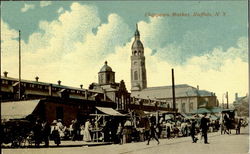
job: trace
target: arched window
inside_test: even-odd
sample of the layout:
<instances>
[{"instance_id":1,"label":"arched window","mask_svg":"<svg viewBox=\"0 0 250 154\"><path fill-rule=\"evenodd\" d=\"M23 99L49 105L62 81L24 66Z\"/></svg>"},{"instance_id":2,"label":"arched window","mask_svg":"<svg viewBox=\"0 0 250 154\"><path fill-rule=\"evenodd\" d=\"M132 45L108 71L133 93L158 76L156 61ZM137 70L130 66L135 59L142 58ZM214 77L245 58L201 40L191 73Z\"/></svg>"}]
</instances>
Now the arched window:
<instances>
[{"instance_id":1,"label":"arched window","mask_svg":"<svg viewBox=\"0 0 250 154\"><path fill-rule=\"evenodd\" d=\"M135 49L134 54L135 55L137 55L137 51Z\"/></svg>"},{"instance_id":2,"label":"arched window","mask_svg":"<svg viewBox=\"0 0 250 154\"><path fill-rule=\"evenodd\" d=\"M136 70L134 73L134 80L138 80L138 72Z\"/></svg>"},{"instance_id":3,"label":"arched window","mask_svg":"<svg viewBox=\"0 0 250 154\"><path fill-rule=\"evenodd\" d=\"M138 51L138 55L142 54L141 53L141 51Z\"/></svg>"}]
</instances>

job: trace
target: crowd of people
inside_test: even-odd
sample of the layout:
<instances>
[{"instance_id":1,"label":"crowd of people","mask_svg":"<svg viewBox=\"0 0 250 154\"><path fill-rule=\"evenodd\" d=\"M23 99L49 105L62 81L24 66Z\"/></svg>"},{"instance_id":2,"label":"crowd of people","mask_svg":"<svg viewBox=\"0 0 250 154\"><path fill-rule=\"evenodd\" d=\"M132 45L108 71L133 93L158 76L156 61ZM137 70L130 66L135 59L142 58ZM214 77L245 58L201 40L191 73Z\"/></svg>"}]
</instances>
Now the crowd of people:
<instances>
[{"instance_id":1,"label":"crowd of people","mask_svg":"<svg viewBox=\"0 0 250 154\"><path fill-rule=\"evenodd\" d=\"M83 122L79 122L78 120L72 120L71 124L68 127L64 125L61 119L55 120L50 124L48 122L37 119L35 123L27 138L30 144L34 142L36 147L39 147L42 142L44 142L44 146L47 147L49 146L49 140L53 140L56 145L58 146L61 144L61 140L83 141L87 142L96 141L101 140L99 141L111 142L115 141L120 143L119 139L119 135L121 135L123 130L122 129L121 124L120 122L118 127L117 124L117 120L114 124L114 120L111 118L106 121L101 125L100 124L95 118L91 119L87 119L87 120ZM118 131L117 128L121 128Z\"/></svg>"},{"instance_id":2,"label":"crowd of people","mask_svg":"<svg viewBox=\"0 0 250 154\"><path fill-rule=\"evenodd\" d=\"M65 126L61 119L54 120L50 123L38 119L33 126L31 131L27 138L30 144L34 143L36 147L39 147L43 141L45 147L49 147L49 141L53 140L55 145L59 146L61 144L61 140L67 140L78 141L93 142L97 141L108 142L119 144L134 142L142 142L146 141L148 146L150 142L153 138L159 144L159 140L164 138L168 139L180 137L185 137L190 136L192 143L196 143L200 139L204 139L204 143L208 145L208 140L207 133L210 132L219 131L222 126L229 127L229 119L226 114L222 120L224 124L220 123L218 119L214 120L210 120L208 115L204 114L202 118L195 118L187 119L183 118L171 119L166 119L163 117L148 116L131 118L132 117L121 118L123 119L117 119L114 117L107 117L102 120L97 120L97 118L87 119L83 121L72 120L70 126ZM237 130L236 134L239 134L241 125L243 125L243 121L240 119L236 126ZM226 132L229 129L225 129L225 132ZM200 138L197 137L199 134Z\"/></svg>"}]
</instances>

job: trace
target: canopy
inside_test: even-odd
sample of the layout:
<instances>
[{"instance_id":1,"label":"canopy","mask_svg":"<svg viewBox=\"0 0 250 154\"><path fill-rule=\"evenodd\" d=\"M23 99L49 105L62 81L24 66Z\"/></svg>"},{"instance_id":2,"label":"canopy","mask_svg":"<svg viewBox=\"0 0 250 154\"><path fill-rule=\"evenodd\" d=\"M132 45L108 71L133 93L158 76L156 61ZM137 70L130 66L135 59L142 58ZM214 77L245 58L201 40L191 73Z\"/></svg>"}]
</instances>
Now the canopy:
<instances>
[{"instance_id":1,"label":"canopy","mask_svg":"<svg viewBox=\"0 0 250 154\"><path fill-rule=\"evenodd\" d=\"M192 113L201 114L206 113L210 113L212 112L205 108L200 108L198 109L193 111Z\"/></svg>"},{"instance_id":2,"label":"canopy","mask_svg":"<svg viewBox=\"0 0 250 154\"><path fill-rule=\"evenodd\" d=\"M213 107L215 108L211 108L210 111L213 113L218 113L222 112L223 109L219 107Z\"/></svg>"},{"instance_id":3,"label":"canopy","mask_svg":"<svg viewBox=\"0 0 250 154\"><path fill-rule=\"evenodd\" d=\"M111 108L103 107L96 107L97 109L106 114L114 116L124 116L124 115L115 110Z\"/></svg>"},{"instance_id":4,"label":"canopy","mask_svg":"<svg viewBox=\"0 0 250 154\"><path fill-rule=\"evenodd\" d=\"M142 117L146 116L145 112L142 110L135 110L133 111L136 116L138 116Z\"/></svg>"},{"instance_id":5,"label":"canopy","mask_svg":"<svg viewBox=\"0 0 250 154\"><path fill-rule=\"evenodd\" d=\"M1 111L2 119L19 119L24 118L31 114L33 114L32 113L38 104L40 100L28 100L26 101L21 101L3 102L1 104Z\"/></svg>"}]
</instances>

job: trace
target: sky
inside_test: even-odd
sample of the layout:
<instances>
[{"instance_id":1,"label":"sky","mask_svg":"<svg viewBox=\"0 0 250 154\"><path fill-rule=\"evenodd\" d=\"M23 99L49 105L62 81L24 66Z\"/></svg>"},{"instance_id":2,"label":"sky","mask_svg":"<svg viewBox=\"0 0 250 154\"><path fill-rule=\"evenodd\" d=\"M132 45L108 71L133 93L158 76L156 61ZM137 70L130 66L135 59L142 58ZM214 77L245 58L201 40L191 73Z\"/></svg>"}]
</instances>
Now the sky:
<instances>
[{"instance_id":1,"label":"sky","mask_svg":"<svg viewBox=\"0 0 250 154\"><path fill-rule=\"evenodd\" d=\"M8 71L8 76L18 78L18 31L21 30L22 58L22 79L34 80L37 75L42 82L56 83L60 79L63 85L78 87L82 84L85 89L93 82L98 82L98 73L106 60L116 74L116 82L124 81L129 92L131 87L130 78L130 66L131 46L134 39L134 34L137 22L146 58L147 82L149 87L171 85L171 69L174 68L176 84L188 84L194 87L198 85L200 89L206 90L216 93L219 102L225 101L225 94L228 90L230 103L234 102L235 92L244 97L248 92L248 36L247 1L155 1L75 1L21 1L17 2L12 1L8 2L1 2L1 15L2 71Z\"/></svg>"}]
</instances>

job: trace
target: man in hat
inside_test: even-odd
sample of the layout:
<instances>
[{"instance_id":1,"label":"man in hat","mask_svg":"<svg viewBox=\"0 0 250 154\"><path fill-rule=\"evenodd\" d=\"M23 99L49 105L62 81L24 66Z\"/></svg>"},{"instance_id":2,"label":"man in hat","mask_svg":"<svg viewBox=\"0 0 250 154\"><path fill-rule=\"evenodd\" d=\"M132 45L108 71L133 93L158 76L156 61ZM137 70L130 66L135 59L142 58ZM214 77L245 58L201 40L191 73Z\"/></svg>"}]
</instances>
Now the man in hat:
<instances>
[{"instance_id":1,"label":"man in hat","mask_svg":"<svg viewBox=\"0 0 250 154\"><path fill-rule=\"evenodd\" d=\"M207 140L208 138L207 137L207 133L209 126L208 128L209 119L205 116L207 116L207 113L204 113L204 115L201 119L200 129L202 130L202 133L204 137L204 142L205 144L209 144Z\"/></svg>"},{"instance_id":2,"label":"man in hat","mask_svg":"<svg viewBox=\"0 0 250 154\"><path fill-rule=\"evenodd\" d=\"M158 143L159 144L160 143L158 139L156 130L155 129L155 125L153 121L151 121L150 124L150 135L148 136L148 140L147 144L148 146L151 139L152 138L154 138Z\"/></svg>"}]
</instances>

